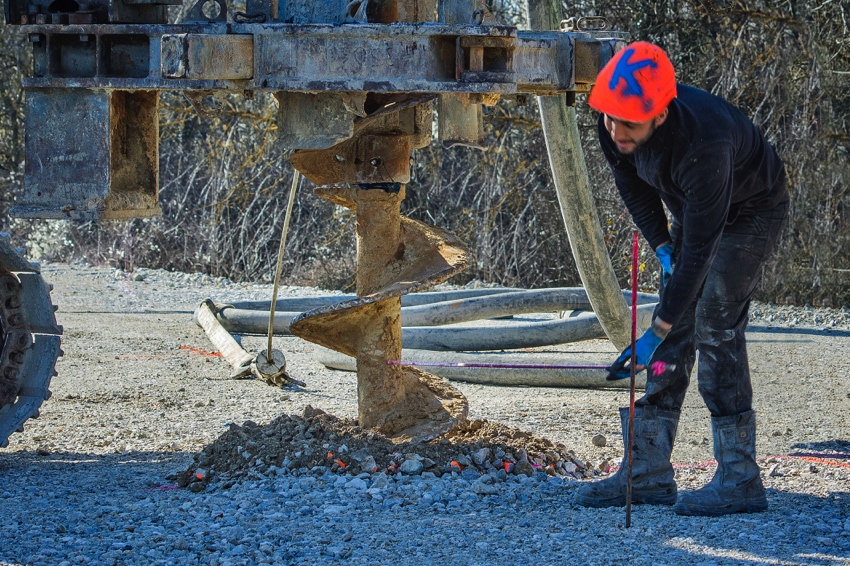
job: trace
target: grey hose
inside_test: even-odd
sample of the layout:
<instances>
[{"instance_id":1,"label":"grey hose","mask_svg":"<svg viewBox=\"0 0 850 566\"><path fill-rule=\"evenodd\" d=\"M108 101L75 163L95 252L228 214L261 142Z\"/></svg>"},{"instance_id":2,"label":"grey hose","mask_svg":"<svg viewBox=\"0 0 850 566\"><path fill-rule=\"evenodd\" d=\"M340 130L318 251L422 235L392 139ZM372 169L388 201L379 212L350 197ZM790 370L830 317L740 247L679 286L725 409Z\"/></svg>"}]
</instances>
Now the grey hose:
<instances>
[{"instance_id":1,"label":"grey hose","mask_svg":"<svg viewBox=\"0 0 850 566\"><path fill-rule=\"evenodd\" d=\"M215 303L218 321L231 333L248 335L258 335L267 332L270 305L270 301L246 301L226 304ZM359 299L356 295L331 295L318 297L300 297L276 300L274 334L279 336L290 335L289 326L293 318L307 311ZM523 292L523 290L504 288L494 288L490 289L469 289L435 292L423 292L401 296L403 308L424 305L434 305L438 303L455 301L471 297L498 295L508 292ZM198 322L196 313L195 320Z\"/></svg>"},{"instance_id":2,"label":"grey hose","mask_svg":"<svg viewBox=\"0 0 850 566\"><path fill-rule=\"evenodd\" d=\"M527 323L503 324L493 327L476 326L472 327L437 326L417 327L402 327L402 343L412 348L442 351L479 351L529 348L568 343L606 337L597 315L591 312L586 312L570 318ZM649 325L656 304L646 304L638 307L638 324L645 327Z\"/></svg>"},{"instance_id":3,"label":"grey hose","mask_svg":"<svg viewBox=\"0 0 850 566\"><path fill-rule=\"evenodd\" d=\"M402 299L402 323L404 327L435 326L530 313L568 311L588 311L592 308L585 290L581 288L552 288L532 290L510 290L474 296L467 293L448 292L405 295ZM216 304L219 320L229 331L242 334L260 334L267 326L270 303L257 301L228 304ZM329 305L355 300L355 296L338 295L324 297L285 299L277 301L274 335L288 335L290 321L302 312ZM659 296L641 292L638 297L638 305L657 302ZM630 291L622 291L624 298L630 301Z\"/></svg>"},{"instance_id":4,"label":"grey hose","mask_svg":"<svg viewBox=\"0 0 850 566\"><path fill-rule=\"evenodd\" d=\"M443 351L478 351L527 348L574 342L604 337L605 333L596 315L591 312L582 312L568 318L525 322L504 322L497 325L465 325L447 324L528 313L583 309L589 307L586 295L581 289L564 288L498 293L487 296L446 301L402 308L402 343L409 348ZM230 332L242 334L262 334L268 323L268 312L233 308L217 305L217 320ZM654 307L655 295L641 294L638 301L642 303L638 308L639 326L648 326ZM283 311L276 316L275 334L287 334L289 321L300 313ZM333 304L340 304L340 296L326 298ZM286 301L278 301L278 307L286 308ZM313 305L323 302L321 297Z\"/></svg>"},{"instance_id":5,"label":"grey hose","mask_svg":"<svg viewBox=\"0 0 850 566\"><path fill-rule=\"evenodd\" d=\"M629 388L629 380L606 381L607 371L595 369L565 369L551 368L534 370L503 368L437 367L426 367L427 372L452 380L479 384L511 386L550 387ZM503 364L528 363L562 366L572 363L559 354L545 353L530 354L523 352L479 353L437 352L404 348L402 352L402 359L406 361L425 362L478 363ZM318 347L317 359L327 367L347 371L356 371L356 359L326 348ZM636 387L645 388L645 371L637 375ZM585 361L575 361L575 365L585 364ZM611 361L607 356L603 363L607 363Z\"/></svg>"},{"instance_id":6,"label":"grey hose","mask_svg":"<svg viewBox=\"0 0 850 566\"><path fill-rule=\"evenodd\" d=\"M626 304L622 299L618 283L606 249L580 141L575 107L567 105L565 95L538 97L541 121L557 196L576 265L591 302L607 335L620 351L631 343L631 317ZM559 28L560 3L546 0L528 1L529 23L532 29L551 30Z\"/></svg>"},{"instance_id":7,"label":"grey hose","mask_svg":"<svg viewBox=\"0 0 850 566\"><path fill-rule=\"evenodd\" d=\"M561 311L588 311L592 308L586 291L581 288L551 288L512 292L482 297L474 297L445 302L407 307L402 309L402 324L409 327L420 326L435 326L530 313ZM657 302L657 295L642 293L638 299L638 304Z\"/></svg>"},{"instance_id":8,"label":"grey hose","mask_svg":"<svg viewBox=\"0 0 850 566\"><path fill-rule=\"evenodd\" d=\"M250 375L250 367L255 358L244 349L218 321L216 317L216 307L210 299L205 299L195 312L196 323L203 328L212 343L234 370L231 377L244 376Z\"/></svg>"}]
</instances>

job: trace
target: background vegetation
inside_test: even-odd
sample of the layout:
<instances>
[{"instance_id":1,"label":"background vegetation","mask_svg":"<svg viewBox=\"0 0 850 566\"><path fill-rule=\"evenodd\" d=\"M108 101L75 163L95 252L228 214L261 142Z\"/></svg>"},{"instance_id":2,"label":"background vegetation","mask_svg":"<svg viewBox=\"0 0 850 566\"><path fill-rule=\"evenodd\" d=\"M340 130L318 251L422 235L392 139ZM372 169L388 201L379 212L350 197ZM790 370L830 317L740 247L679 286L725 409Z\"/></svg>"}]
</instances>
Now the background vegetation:
<instances>
[{"instance_id":1,"label":"background vegetation","mask_svg":"<svg viewBox=\"0 0 850 566\"><path fill-rule=\"evenodd\" d=\"M758 294L762 300L841 307L850 303L850 226L847 221L850 180L850 5L839 0L787 0L780 2L753 0L577 0L563 15L600 15L609 19L613 28L631 32L633 38L657 42L669 52L681 81L709 90L740 106L758 124L785 160L792 199L792 216ZM12 230L28 234L31 254L49 259L111 263L125 269L142 266L205 272L235 279L268 280L272 274L291 174L286 152L276 143L275 104L271 96L259 94L250 102L235 96L222 101L216 117L201 119L181 95L163 93L161 117L161 184L162 218L127 222L73 224L54 221L15 221ZM415 153L414 173L404 213L458 233L473 248L474 262L456 283L474 279L522 287L580 286L556 202L534 98L525 103L511 99L486 110L488 151L432 146ZM354 228L351 214L313 196L305 181L299 192L287 248L286 281L341 289L353 285ZM0 29L0 93L0 188L4 213L21 185L23 150L21 73L29 64L26 44L9 25ZM599 212L615 268L626 287L628 243L633 226L618 197L595 140L595 116L579 96L580 127ZM524 2L493 0L488 3L503 21L525 26ZM645 288L654 285L649 268L641 280ZM652 253L643 249L648 268L654 267Z\"/></svg>"}]
</instances>

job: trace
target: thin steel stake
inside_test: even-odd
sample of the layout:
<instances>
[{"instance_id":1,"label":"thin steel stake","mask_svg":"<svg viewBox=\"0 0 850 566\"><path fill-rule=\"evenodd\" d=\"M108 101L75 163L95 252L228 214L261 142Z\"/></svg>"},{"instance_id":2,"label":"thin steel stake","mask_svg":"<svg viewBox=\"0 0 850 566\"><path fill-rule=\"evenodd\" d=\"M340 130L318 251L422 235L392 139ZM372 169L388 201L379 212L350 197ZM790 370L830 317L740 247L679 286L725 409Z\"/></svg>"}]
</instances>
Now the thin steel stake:
<instances>
[{"instance_id":1,"label":"thin steel stake","mask_svg":"<svg viewBox=\"0 0 850 566\"><path fill-rule=\"evenodd\" d=\"M634 432L635 395L636 381L636 352L637 316L638 260L639 237L637 230L633 233L632 260L632 316L630 390L628 436L627 492L626 497L626 518L625 525L627 529L631 526L632 479Z\"/></svg>"},{"instance_id":2,"label":"thin steel stake","mask_svg":"<svg viewBox=\"0 0 850 566\"><path fill-rule=\"evenodd\" d=\"M275 310L284 256L284 251L297 188L301 175L299 171L294 170L285 217L284 224L282 231L277 262L274 281L273 294L270 307L268 331L267 359L270 363L273 359L272 354L272 341L273 335Z\"/></svg>"},{"instance_id":3,"label":"thin steel stake","mask_svg":"<svg viewBox=\"0 0 850 566\"><path fill-rule=\"evenodd\" d=\"M402 365L428 367L443 367L476 368L511 369L554 369L577 370L606 370L609 366L601 365L558 365L536 364L519 364L497 363L461 362L431 362L400 360L389 360L387 365Z\"/></svg>"}]
</instances>

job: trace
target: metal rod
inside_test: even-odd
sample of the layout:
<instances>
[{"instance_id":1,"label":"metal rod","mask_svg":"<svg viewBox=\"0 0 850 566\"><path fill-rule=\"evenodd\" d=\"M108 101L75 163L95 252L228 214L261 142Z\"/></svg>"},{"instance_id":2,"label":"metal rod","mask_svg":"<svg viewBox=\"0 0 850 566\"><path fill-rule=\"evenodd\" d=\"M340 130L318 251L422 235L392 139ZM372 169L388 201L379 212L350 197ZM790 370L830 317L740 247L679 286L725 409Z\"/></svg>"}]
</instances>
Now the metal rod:
<instances>
[{"instance_id":1,"label":"metal rod","mask_svg":"<svg viewBox=\"0 0 850 566\"><path fill-rule=\"evenodd\" d=\"M462 362L458 363L448 362L424 362L401 360L389 360L387 365L404 365L426 367L455 367L478 368L527 369L564 369L568 370L573 369L602 370L608 369L608 366L602 365L557 365L535 364L512 364L490 363L480 363Z\"/></svg>"},{"instance_id":2,"label":"metal rod","mask_svg":"<svg viewBox=\"0 0 850 566\"><path fill-rule=\"evenodd\" d=\"M632 258L632 318L631 341L630 382L629 416L628 431L628 455L627 478L626 511L625 527L629 528L631 524L632 480L633 449L634 437L635 390L636 386L636 350L637 316L636 301L638 285L638 261L639 239L638 232L634 231L633 235Z\"/></svg>"},{"instance_id":3,"label":"metal rod","mask_svg":"<svg viewBox=\"0 0 850 566\"><path fill-rule=\"evenodd\" d=\"M287 237L297 186L300 180L301 176L299 171L294 170L289 196L281 237L273 288L273 296L271 302L269 314L267 354L267 359L270 363L272 359L272 341L274 333L274 322L275 306L277 301L278 291L283 262L285 245Z\"/></svg>"}]
</instances>

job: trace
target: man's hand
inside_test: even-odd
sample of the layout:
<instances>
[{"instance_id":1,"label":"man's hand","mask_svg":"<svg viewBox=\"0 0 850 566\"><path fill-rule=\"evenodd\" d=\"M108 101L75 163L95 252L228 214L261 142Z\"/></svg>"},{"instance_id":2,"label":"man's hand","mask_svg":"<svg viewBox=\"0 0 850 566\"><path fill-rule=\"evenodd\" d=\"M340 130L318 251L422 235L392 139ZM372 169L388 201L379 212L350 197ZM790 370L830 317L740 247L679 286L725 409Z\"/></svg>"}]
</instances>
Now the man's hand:
<instances>
[{"instance_id":1,"label":"man's hand","mask_svg":"<svg viewBox=\"0 0 850 566\"><path fill-rule=\"evenodd\" d=\"M663 326L658 324L658 318L651 326L635 343L635 370L639 372L643 370L649 363L655 351L666 337L670 326L663 322ZM631 347L627 347L609 368L609 373L606 380L616 380L629 378L631 374L631 368L625 365L631 361Z\"/></svg>"},{"instance_id":2,"label":"man's hand","mask_svg":"<svg viewBox=\"0 0 850 566\"><path fill-rule=\"evenodd\" d=\"M655 253L661 265L662 271L662 282L665 286L672 275L673 269L672 261L674 252L673 244L667 243L658 247L655 251Z\"/></svg>"}]
</instances>

